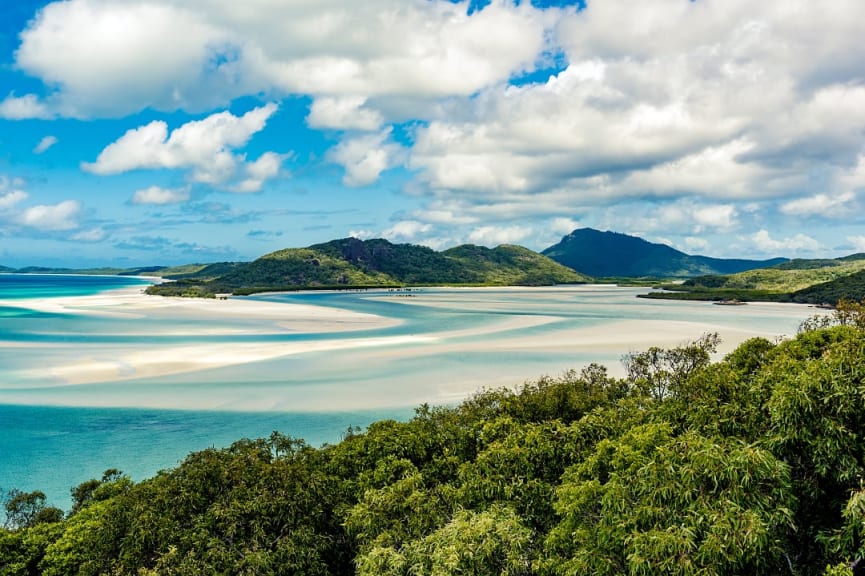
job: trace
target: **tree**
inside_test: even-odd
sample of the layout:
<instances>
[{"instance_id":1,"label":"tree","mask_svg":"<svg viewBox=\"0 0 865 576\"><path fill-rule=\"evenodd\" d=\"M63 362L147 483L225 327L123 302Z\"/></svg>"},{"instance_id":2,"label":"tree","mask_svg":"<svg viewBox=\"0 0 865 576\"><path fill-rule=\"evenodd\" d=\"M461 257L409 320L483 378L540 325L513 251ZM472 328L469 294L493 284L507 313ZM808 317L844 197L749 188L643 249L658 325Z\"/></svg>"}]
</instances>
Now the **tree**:
<instances>
[{"instance_id":1,"label":"tree","mask_svg":"<svg viewBox=\"0 0 865 576\"><path fill-rule=\"evenodd\" d=\"M694 342L671 349L652 347L643 352L628 354L623 359L628 381L633 387L657 400L662 400L672 393L689 377L698 370L707 366L710 361L710 355L716 351L720 338L717 333L707 333Z\"/></svg>"},{"instance_id":2,"label":"tree","mask_svg":"<svg viewBox=\"0 0 865 576\"><path fill-rule=\"evenodd\" d=\"M4 506L6 516L4 524L5 529L16 529L27 528L40 523L50 523L62 520L62 510L46 506L46 496L42 491L24 492L13 488L6 494Z\"/></svg>"},{"instance_id":3,"label":"tree","mask_svg":"<svg viewBox=\"0 0 865 576\"><path fill-rule=\"evenodd\" d=\"M358 576L434 576L456 574L468 576L519 576L532 574L531 553L531 530L524 526L517 515L506 506L493 506L489 510L478 512L464 510L456 513L450 522L425 537L409 542L400 549L389 547L378 547L358 559Z\"/></svg>"},{"instance_id":4,"label":"tree","mask_svg":"<svg viewBox=\"0 0 865 576\"><path fill-rule=\"evenodd\" d=\"M791 527L792 506L795 500L791 487L789 468L764 449L736 441L705 438L691 432L675 437L666 422L634 427L618 440L602 440L592 455L565 473L555 507L562 519L547 539L548 557L543 567L551 574L717 574L773 573L785 565L783 558L786 531Z\"/></svg>"}]
</instances>

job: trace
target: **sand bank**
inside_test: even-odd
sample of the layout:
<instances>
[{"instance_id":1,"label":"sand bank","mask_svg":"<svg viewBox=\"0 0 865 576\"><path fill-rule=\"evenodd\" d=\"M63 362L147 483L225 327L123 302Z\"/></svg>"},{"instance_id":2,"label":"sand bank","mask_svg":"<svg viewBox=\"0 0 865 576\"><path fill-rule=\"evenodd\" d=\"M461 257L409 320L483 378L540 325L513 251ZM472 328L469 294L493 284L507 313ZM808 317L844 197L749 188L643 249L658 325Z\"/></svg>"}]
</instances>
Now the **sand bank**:
<instances>
[{"instance_id":1,"label":"sand bank","mask_svg":"<svg viewBox=\"0 0 865 576\"><path fill-rule=\"evenodd\" d=\"M484 387L513 387L547 373L553 375L594 362L605 364L613 375L622 375L621 356L653 346L671 347L691 341L708 332L718 332L723 340L719 356L754 335L771 339L794 333L799 321L815 312L800 306L762 304L732 309L692 303L635 302L628 292L597 305L563 302L561 297L593 290L586 289L526 291L525 301L502 301L467 292L399 300L407 304L430 306L431 313L446 307L448 312L489 313L465 328L393 335L367 335L356 331L394 326L399 320L327 307L243 299L221 301L150 297L135 288L92 296L15 302L11 305L67 314L106 316L105 326L133 335L125 344L107 340L100 344L9 341L21 352L39 355L40 361L6 372L12 379L0 388L0 402L93 406L125 406L196 409L331 411L454 402ZM212 339L179 338L173 344L158 340L134 342L143 329L165 335L218 335ZM607 316L595 316L606 305Z\"/></svg>"},{"instance_id":2,"label":"sand bank","mask_svg":"<svg viewBox=\"0 0 865 576\"><path fill-rule=\"evenodd\" d=\"M227 334L248 333L257 334L286 332L325 333L384 328L399 324L398 320L348 310L303 304L272 302L231 298L224 300L153 296L145 294L140 286L109 291L94 295L28 299L0 300L0 306L28 309L46 313L82 315L123 319L170 319L174 325L181 319L213 319L219 321L209 328L196 327L193 334ZM187 333L168 327L159 334L181 335ZM231 324L239 321L237 327Z\"/></svg>"}]
</instances>

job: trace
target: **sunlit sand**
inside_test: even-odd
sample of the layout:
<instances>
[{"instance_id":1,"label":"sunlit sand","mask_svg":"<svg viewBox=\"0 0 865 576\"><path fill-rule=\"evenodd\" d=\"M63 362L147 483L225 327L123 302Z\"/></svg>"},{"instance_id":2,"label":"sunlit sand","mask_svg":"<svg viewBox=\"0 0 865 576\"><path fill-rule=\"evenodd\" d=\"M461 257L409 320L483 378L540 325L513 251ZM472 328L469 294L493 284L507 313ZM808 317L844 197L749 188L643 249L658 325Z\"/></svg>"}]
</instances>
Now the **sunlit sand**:
<instances>
[{"instance_id":1,"label":"sunlit sand","mask_svg":"<svg viewBox=\"0 0 865 576\"><path fill-rule=\"evenodd\" d=\"M23 352L44 353L37 362L6 371L14 383L0 387L0 401L11 403L90 406L130 406L162 408L253 410L347 410L457 401L482 388L519 385L544 374L552 375L596 361L607 365L612 375L622 375L621 356L653 346L671 347L693 340L708 332L718 332L722 338L720 356L752 336L775 338L791 335L798 323L815 310L793 305L757 304L722 311L705 303L635 302L629 293L623 293L622 319L608 317L615 304L572 303L568 298L617 295L609 286L538 289L440 291L390 301L437 310L482 314L483 320L455 329L432 330L422 333L383 334L378 331L401 325L401 319L324 306L250 299L207 300L147 296L138 288L118 290L99 295L0 302L5 305L51 313L106 319L103 343L1 342ZM590 321L580 323L570 313L581 305ZM606 309L608 316L591 323L593 311ZM660 311L676 319L650 318ZM368 299L388 299L388 295L371 293ZM627 318L635 309L646 317ZM126 340L113 342L114 334L127 336ZM766 320L745 322L750 316Z\"/></svg>"}]
</instances>

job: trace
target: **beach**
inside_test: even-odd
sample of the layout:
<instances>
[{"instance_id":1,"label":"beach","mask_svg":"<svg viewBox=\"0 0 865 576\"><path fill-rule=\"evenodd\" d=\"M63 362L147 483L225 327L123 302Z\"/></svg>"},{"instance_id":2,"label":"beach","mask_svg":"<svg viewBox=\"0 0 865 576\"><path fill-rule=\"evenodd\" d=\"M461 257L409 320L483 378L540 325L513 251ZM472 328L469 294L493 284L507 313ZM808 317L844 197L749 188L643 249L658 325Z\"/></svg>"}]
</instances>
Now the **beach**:
<instances>
[{"instance_id":1,"label":"beach","mask_svg":"<svg viewBox=\"0 0 865 576\"><path fill-rule=\"evenodd\" d=\"M722 337L718 357L754 335L771 339L792 335L800 321L815 311L801 306L757 304L729 309L706 304L637 301L632 291L604 286L552 288L430 289L411 298L396 298L385 293L353 294L275 295L255 298L197 299L149 296L139 286L92 295L0 301L0 306L15 306L55 316L78 330L79 335L1 342L8 349L17 348L23 358L39 355L39 362L21 361L6 373L9 381L0 391L1 402L39 405L251 410L352 410L455 402L483 388L520 386L525 381L598 362L606 365L611 375L623 376L622 355L655 346L670 347L691 341L710 331ZM377 306L378 314L356 310L368 306Z\"/></svg>"}]
</instances>

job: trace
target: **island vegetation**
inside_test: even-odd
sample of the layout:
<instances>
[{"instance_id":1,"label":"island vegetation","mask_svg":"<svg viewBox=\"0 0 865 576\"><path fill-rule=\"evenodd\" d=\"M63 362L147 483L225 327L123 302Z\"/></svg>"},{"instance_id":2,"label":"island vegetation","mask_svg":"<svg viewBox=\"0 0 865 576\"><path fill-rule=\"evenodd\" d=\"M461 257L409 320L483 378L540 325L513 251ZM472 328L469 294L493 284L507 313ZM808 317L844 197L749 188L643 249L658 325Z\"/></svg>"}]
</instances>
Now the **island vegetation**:
<instances>
[{"instance_id":1,"label":"island vegetation","mask_svg":"<svg viewBox=\"0 0 865 576\"><path fill-rule=\"evenodd\" d=\"M696 277L677 284L661 284L662 291L653 292L642 297L687 300L790 302L833 305L841 299L860 300L865 297L865 254L855 254L837 259L794 260L767 268L752 270L730 275L709 275Z\"/></svg>"},{"instance_id":2,"label":"island vegetation","mask_svg":"<svg viewBox=\"0 0 865 576\"><path fill-rule=\"evenodd\" d=\"M409 244L394 244L382 239L364 240L346 238L304 248L283 249L266 255L252 262L231 267L225 270L209 267L181 276L174 274L166 277L175 281L149 287L148 293L172 296L214 296L221 293L244 295L258 292L321 289L346 289L418 286L528 286L585 283L589 278L526 248L510 245L503 245L493 249L480 246L464 245L440 252L427 247Z\"/></svg>"},{"instance_id":3,"label":"island vegetation","mask_svg":"<svg viewBox=\"0 0 865 576\"><path fill-rule=\"evenodd\" d=\"M409 422L379 421L363 431L349 427L340 443L316 448L281 434L190 454L179 466L137 483L115 469L72 489L72 508L65 512L49 506L43 493L10 491L5 500L6 524L0 531L0 574L7 576L211 574L400 575L744 574L849 575L859 572L865 552L865 410L865 304L842 301L833 313L804 323L797 337L781 342L754 337L715 363L709 360L719 341L713 333L673 349L654 348L625 356L626 377L614 379L599 365L527 383L519 389L484 390L455 407L420 406Z\"/></svg>"}]
</instances>

